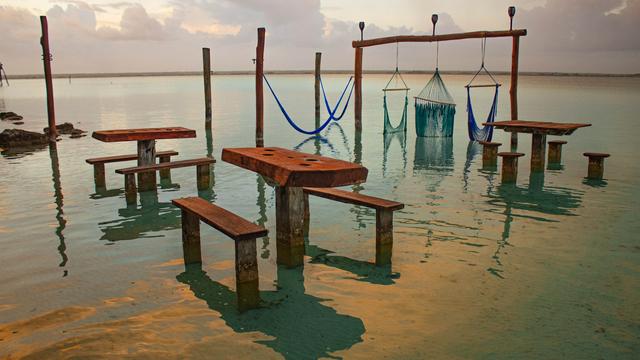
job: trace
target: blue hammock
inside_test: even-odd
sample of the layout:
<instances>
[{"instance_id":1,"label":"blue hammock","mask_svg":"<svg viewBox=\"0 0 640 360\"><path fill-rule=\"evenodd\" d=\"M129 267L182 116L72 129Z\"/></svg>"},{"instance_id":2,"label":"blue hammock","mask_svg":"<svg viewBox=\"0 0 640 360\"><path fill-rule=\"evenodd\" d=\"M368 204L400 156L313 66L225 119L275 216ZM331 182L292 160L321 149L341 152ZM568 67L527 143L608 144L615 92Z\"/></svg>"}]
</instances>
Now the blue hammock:
<instances>
[{"instance_id":1,"label":"blue hammock","mask_svg":"<svg viewBox=\"0 0 640 360\"><path fill-rule=\"evenodd\" d=\"M485 126L482 128L478 128L473 111L470 93L470 86L467 86L467 102L468 124L468 129L469 139L472 141L492 141L493 126ZM495 92L493 102L486 121L488 123L494 122L497 114L497 104L500 84L495 84Z\"/></svg>"},{"instance_id":2,"label":"blue hammock","mask_svg":"<svg viewBox=\"0 0 640 360\"><path fill-rule=\"evenodd\" d=\"M298 132L309 135L314 135L319 133L333 120L337 121L341 119L345 113L353 91L353 82L348 98L339 117L334 117L345 93L351 82L352 78L350 78L339 100L334 109L330 108L321 80L321 85L327 110L329 114L328 118L317 128L311 131L305 130L300 127L294 122L285 109L266 77L267 76L262 75L268 87L281 111L288 123Z\"/></svg>"}]
</instances>

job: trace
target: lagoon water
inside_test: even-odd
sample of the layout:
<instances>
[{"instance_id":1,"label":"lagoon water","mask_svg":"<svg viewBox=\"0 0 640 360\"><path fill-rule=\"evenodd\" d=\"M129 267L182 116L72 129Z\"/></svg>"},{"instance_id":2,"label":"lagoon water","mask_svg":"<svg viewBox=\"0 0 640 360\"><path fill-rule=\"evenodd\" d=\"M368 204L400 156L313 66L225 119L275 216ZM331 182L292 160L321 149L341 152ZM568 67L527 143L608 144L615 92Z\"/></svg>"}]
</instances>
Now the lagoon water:
<instances>
[{"instance_id":1,"label":"lagoon water","mask_svg":"<svg viewBox=\"0 0 640 360\"><path fill-rule=\"evenodd\" d=\"M540 175L529 175L530 135L520 135L519 150L527 154L520 162L517 186L501 186L499 173L481 169L481 148L467 140L464 86L469 77L460 75L443 77L458 104L453 139L415 138L413 105L409 107L409 127L406 135L383 136L382 91L387 75L364 75L363 133L356 137L351 105L343 120L328 127L318 139L293 132L265 88L265 143L362 163L369 171L368 181L351 189L405 203L407 207L395 214L394 255L391 269L372 266L375 250L375 211L317 198L311 198L311 226L304 266L290 271L275 265L275 201L273 188L255 174L220 161L222 147L254 146L253 76L214 76L213 81L213 127L209 139L204 127L201 77L136 77L54 80L57 120L87 130L165 126L182 126L198 130L196 139L158 140L158 150L179 150L181 159L214 155L214 186L199 195L269 229L270 236L258 239L260 286L265 307L242 314L235 311L234 242L207 226L202 226L203 269L187 269L183 266L179 210L171 205L171 199L197 194L194 168L172 170L172 184L141 196L137 205L126 207L122 176L113 172L120 164L107 164L107 190L95 192L92 169L85 158L135 152L135 143L102 143L89 137L70 139L64 135L56 150L45 147L24 152L3 151L0 163L0 357L63 358L93 357L310 359L315 358L581 358L638 358L640 354L640 164L637 158L639 147L640 78L520 77L519 116L527 120L593 123L592 127L576 130L563 150L563 167ZM0 111L13 111L25 117L24 129L41 131L47 122L43 80L12 80L10 87L0 88ZM313 128L313 76L277 75L269 78L293 118L306 128ZM585 182L587 162L582 153L586 151L608 152L604 182ZM331 74L323 77L330 98L335 100L348 77ZM486 112L493 93L479 89L474 99L478 119ZM498 120L509 119L508 86L501 87ZM405 76L414 96L428 80L428 75ZM390 99L394 121L398 121L400 99ZM507 148L509 136L498 130L493 138ZM3 121L0 130L15 126Z\"/></svg>"}]
</instances>

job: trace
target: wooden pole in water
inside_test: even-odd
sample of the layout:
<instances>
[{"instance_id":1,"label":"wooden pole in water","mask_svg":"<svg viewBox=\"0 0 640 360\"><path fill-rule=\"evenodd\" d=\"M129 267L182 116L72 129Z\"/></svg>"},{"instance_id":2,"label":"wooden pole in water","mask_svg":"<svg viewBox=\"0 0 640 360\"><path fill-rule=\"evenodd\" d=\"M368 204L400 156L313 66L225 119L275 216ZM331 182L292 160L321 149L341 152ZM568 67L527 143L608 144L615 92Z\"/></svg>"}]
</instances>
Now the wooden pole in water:
<instances>
[{"instance_id":1,"label":"wooden pole in water","mask_svg":"<svg viewBox=\"0 0 640 360\"><path fill-rule=\"evenodd\" d=\"M355 127L356 131L362 131L362 65L363 49L359 47L355 49L354 83L354 90L355 94L354 105L355 123Z\"/></svg>"},{"instance_id":2,"label":"wooden pole in water","mask_svg":"<svg viewBox=\"0 0 640 360\"><path fill-rule=\"evenodd\" d=\"M55 142L57 137L57 131L56 127L54 103L53 88L51 72L51 57L49 45L48 30L48 25L46 16L40 16L40 19L42 31L41 43L43 51L43 59L47 98L47 107L49 130L49 142Z\"/></svg>"},{"instance_id":3,"label":"wooden pole in water","mask_svg":"<svg viewBox=\"0 0 640 360\"><path fill-rule=\"evenodd\" d=\"M204 91L205 99L205 124L209 127L211 124L212 112L211 89L211 76L210 53L210 48L202 48L203 64Z\"/></svg>"},{"instance_id":4,"label":"wooden pole in water","mask_svg":"<svg viewBox=\"0 0 640 360\"><path fill-rule=\"evenodd\" d=\"M314 86L315 93L315 126L317 129L320 125L320 87L321 65L321 60L322 52L315 52L315 88Z\"/></svg>"},{"instance_id":5,"label":"wooden pole in water","mask_svg":"<svg viewBox=\"0 0 640 360\"><path fill-rule=\"evenodd\" d=\"M512 47L512 63L511 70L510 93L511 120L518 120L517 95L518 69L519 55L519 36L513 36ZM516 132L511 132L511 147L517 147L518 140Z\"/></svg>"},{"instance_id":6,"label":"wooden pole in water","mask_svg":"<svg viewBox=\"0 0 640 360\"><path fill-rule=\"evenodd\" d=\"M263 131L264 113L263 84L263 78L264 74L263 69L264 57L265 35L265 28L258 28L258 43L256 49L256 65L255 78L256 100L256 147L263 147L264 145Z\"/></svg>"}]
</instances>

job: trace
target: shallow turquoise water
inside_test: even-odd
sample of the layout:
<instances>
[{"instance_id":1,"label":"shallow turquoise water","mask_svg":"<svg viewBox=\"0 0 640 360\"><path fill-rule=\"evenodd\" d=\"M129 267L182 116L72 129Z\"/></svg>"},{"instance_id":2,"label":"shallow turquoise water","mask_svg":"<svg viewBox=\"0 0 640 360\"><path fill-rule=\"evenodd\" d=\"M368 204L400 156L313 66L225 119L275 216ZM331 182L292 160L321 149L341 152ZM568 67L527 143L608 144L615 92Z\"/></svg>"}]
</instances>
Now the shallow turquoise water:
<instances>
[{"instance_id":1,"label":"shallow turquoise water","mask_svg":"<svg viewBox=\"0 0 640 360\"><path fill-rule=\"evenodd\" d=\"M640 230L637 150L640 79L611 78L521 77L519 97L520 118L531 120L592 123L593 127L576 130L563 150L563 168L532 177L529 173L530 136L520 135L519 150L527 154L520 162L517 186L501 187L499 173L481 170L481 149L467 141L464 86L467 76L444 77L458 105L453 140L416 139L410 105L408 135L383 138L382 91L387 76L367 75L364 80L363 133L355 135L352 108L319 139L297 134L286 124L269 93L265 93L265 145L299 149L361 163L370 170L367 182L353 189L406 203L405 209L396 213L393 265L391 269L374 268L375 213L370 209L313 198L311 204L311 229L304 267L296 270L279 269L275 264L275 235L258 240L260 281L266 308L239 315L234 304L233 242L210 228L202 226L204 264L201 270L183 267L179 212L169 200L198 193L193 168L173 170L172 183L154 194L143 194L137 206L127 208L117 164L107 165L107 192L96 193L87 157L135 152L135 143L101 143L89 137L59 141L56 152L47 148L0 156L0 357L130 356L137 357L303 358L330 357L367 358L637 358L640 351ZM213 79L214 116L210 147L204 130L202 85L199 77L122 78L55 80L57 123L68 121L85 130L162 126L182 126L197 129L197 139L158 141L158 149L176 149L184 159L211 154L219 159L222 147L254 146L253 78L249 76L218 76ZM214 168L215 185L199 195L275 232L275 191L255 174L219 161ZM13 111L25 116L24 129L41 130L46 123L43 83L39 80L17 80L0 90L0 111ZM270 76L270 80L294 118L309 129L313 126L313 80L311 76ZM584 151L608 151L604 183L585 182L587 164ZM346 76L325 76L325 86L335 100L346 80ZM509 117L507 86L501 87L498 120ZM486 113L492 93L478 91L476 116ZM405 76L413 95L427 82L428 76ZM497 130L493 139L508 145L508 136ZM390 98L392 113L399 113L398 102ZM0 129L13 126L3 121Z\"/></svg>"}]
</instances>

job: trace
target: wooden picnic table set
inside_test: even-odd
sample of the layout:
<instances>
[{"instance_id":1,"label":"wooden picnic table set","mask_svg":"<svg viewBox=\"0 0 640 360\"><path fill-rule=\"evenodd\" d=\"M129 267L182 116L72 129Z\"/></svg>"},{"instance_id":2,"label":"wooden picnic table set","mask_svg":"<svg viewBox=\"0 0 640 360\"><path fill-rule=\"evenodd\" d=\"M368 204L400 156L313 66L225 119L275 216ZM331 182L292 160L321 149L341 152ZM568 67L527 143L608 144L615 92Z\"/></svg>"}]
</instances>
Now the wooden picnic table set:
<instances>
[{"instance_id":1,"label":"wooden picnic table set","mask_svg":"<svg viewBox=\"0 0 640 360\"><path fill-rule=\"evenodd\" d=\"M393 212L405 206L401 203L334 188L366 182L368 170L361 165L341 160L275 147L257 147L253 148L226 148L221 152L223 161L262 175L275 185L276 199L276 234L277 264L289 267L295 267L303 265L305 231L308 227L309 217L309 195L317 196L336 201L376 209L376 265L383 266L391 263L393 240ZM189 197L172 200L173 204L181 209L184 265L202 263L199 226L201 221L217 229L235 241L236 292L240 311L258 307L260 300L259 293L256 239L267 235L268 230L247 220L200 197ZM136 191L156 190L155 172L160 171L161 177L168 176L168 170L174 168L196 166L199 191L209 186L210 165L216 161L211 158L171 161L169 157L179 155L176 151L156 152L155 141L163 139L192 138L196 136L194 130L179 127L163 128L95 131L93 137L103 142L137 141L138 153L133 155L125 155L91 159L86 161L94 166L96 186L105 186L104 163L137 160L138 166L119 169L115 172L125 175L125 196L129 204L136 203ZM134 174L139 174L137 186Z\"/></svg>"},{"instance_id":2,"label":"wooden picnic table set","mask_svg":"<svg viewBox=\"0 0 640 360\"><path fill-rule=\"evenodd\" d=\"M591 126L591 124L581 123L569 123L511 120L482 123L486 126L491 126L512 133L527 133L532 135L530 168L531 172L545 172L545 156L547 145L547 135L556 136L569 136L577 129ZM517 178L517 159L525 154L518 152L497 152L497 148L502 144L492 142L480 142L483 146L483 166L492 167L497 164L497 155L503 158L502 174L502 181L509 183L515 182ZM587 178L595 180L602 179L604 166L603 161L610 154L586 152L583 155L589 158L589 164ZM548 160L549 166L560 165L562 145L568 142L561 140L553 140L548 142L549 147Z\"/></svg>"}]
</instances>

